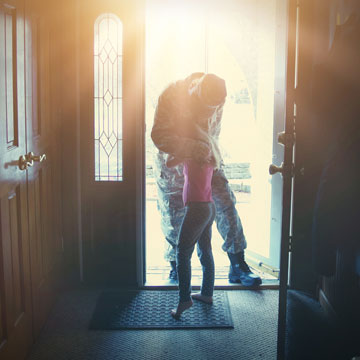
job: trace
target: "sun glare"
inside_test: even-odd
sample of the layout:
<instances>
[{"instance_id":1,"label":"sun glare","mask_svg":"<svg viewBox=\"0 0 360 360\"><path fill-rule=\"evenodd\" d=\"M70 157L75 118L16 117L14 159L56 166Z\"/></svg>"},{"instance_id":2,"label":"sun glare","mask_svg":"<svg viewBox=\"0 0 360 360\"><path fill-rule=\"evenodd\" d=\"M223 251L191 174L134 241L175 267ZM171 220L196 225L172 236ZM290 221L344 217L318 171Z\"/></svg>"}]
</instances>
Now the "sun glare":
<instances>
[{"instance_id":1,"label":"sun glare","mask_svg":"<svg viewBox=\"0 0 360 360\"><path fill-rule=\"evenodd\" d=\"M270 255L270 227L271 181L267 170L273 155L274 97L275 62L276 0L242 1L224 0L221 6L215 1L170 1L152 0L147 2L146 25L146 110L147 136L147 165L150 169L154 150L149 134L152 127L154 113L158 97L167 85L198 71L213 73L225 79L228 93L223 115L220 143L229 178L229 182L237 199L237 207L247 236L250 240L248 246L255 252L266 258ZM154 214L148 234L157 233L156 237L163 238L159 229L152 228L160 221ZM153 179L149 179L147 193L157 197ZM162 254L162 243L161 248L156 250L157 254ZM227 264L228 260L224 258L223 264ZM216 242L222 244L220 237ZM147 212L149 217L153 210ZM157 261L161 261L157 255ZM151 263L150 257L147 261Z\"/></svg>"}]
</instances>

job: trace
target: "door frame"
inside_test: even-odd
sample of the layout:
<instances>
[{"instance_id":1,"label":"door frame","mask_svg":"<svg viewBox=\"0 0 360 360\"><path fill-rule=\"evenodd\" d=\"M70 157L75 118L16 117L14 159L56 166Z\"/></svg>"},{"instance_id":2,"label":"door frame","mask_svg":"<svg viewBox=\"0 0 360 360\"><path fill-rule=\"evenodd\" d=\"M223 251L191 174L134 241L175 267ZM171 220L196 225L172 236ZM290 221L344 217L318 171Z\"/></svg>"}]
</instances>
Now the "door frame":
<instances>
[{"instance_id":1,"label":"door frame","mask_svg":"<svg viewBox=\"0 0 360 360\"><path fill-rule=\"evenodd\" d=\"M276 134L284 130L286 109L286 84L287 43L288 9L290 0L276 0L276 23L277 29L275 35L275 74L274 97L273 130L273 158L276 165L280 166L283 159L283 147L278 144ZM142 182L137 187L137 209L141 209L142 215L139 215L139 210L136 211L139 218L137 224L137 229L142 229L137 238L137 264L138 286L144 287L146 279L146 256L145 252L146 248L145 244L146 240L146 175L144 171L146 165L145 150L142 148L142 152L136 155L141 167L137 167L137 182ZM271 238L276 239L280 242L281 232L281 216L270 220L270 251L269 258L264 257L253 252L247 249L246 252L252 259L256 257L259 265L268 268L267 262L274 254L275 251L280 253L281 243L272 251ZM282 200L282 179L279 175L272 178L271 201L270 209L281 207L279 212L281 215ZM143 125L141 137L140 141L145 141L145 126ZM144 40L141 48L145 49L145 34L143 30ZM278 288L278 285L267 285L268 288ZM269 266L272 270L276 271L279 267ZM243 287L236 285L229 285L230 288ZM165 288L176 288L176 286L166 285ZM276 191L280 192L280 196L273 196ZM281 61L276 60L277 55L281 55ZM279 260L280 264L280 255L275 255ZM145 79L143 79L143 86L145 86ZM143 114L144 123L145 124L145 114ZM137 145L137 151L141 148ZM158 285L163 289L164 285ZM285 75L283 78L278 75ZM143 103L145 106L145 98Z\"/></svg>"},{"instance_id":2,"label":"door frame","mask_svg":"<svg viewBox=\"0 0 360 360\"><path fill-rule=\"evenodd\" d=\"M145 70L145 42L146 36L145 32L146 22L146 0L141 0L139 8L138 25L140 34L138 48L140 52L137 58L138 64L138 81L141 85L140 106L136 107L136 156L136 162L140 164L136 169L135 173L136 191L136 268L137 272L136 276L137 286L139 288L143 287L146 281L146 248L145 244L146 236L146 171L145 167L146 157L146 145L145 134L146 130L145 107L145 81L146 77Z\"/></svg>"}]
</instances>

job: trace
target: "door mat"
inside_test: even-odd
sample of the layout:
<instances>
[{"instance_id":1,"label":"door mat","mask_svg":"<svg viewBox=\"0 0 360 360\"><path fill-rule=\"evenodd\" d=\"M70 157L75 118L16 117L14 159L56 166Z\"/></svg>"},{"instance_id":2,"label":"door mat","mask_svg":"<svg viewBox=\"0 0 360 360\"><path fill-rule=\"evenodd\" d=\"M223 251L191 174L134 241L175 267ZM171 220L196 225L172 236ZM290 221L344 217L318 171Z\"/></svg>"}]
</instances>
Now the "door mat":
<instances>
[{"instance_id":1,"label":"door mat","mask_svg":"<svg viewBox=\"0 0 360 360\"><path fill-rule=\"evenodd\" d=\"M89 327L90 330L144 329L175 329L198 328L233 328L233 324L227 294L223 291L215 291L212 305L207 304L194 300L194 305L188 310L184 312L179 320L174 319L170 314L171 309L176 307L178 300L178 291L150 290L140 290L122 291L107 291L102 293L98 299Z\"/></svg>"}]
</instances>

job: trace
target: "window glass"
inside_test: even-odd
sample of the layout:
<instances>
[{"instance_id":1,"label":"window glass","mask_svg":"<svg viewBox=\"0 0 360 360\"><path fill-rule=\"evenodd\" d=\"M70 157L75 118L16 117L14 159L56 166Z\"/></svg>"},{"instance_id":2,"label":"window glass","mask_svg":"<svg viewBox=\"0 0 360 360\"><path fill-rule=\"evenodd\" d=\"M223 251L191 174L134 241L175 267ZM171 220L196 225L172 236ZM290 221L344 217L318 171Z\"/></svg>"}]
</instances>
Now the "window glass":
<instances>
[{"instance_id":1,"label":"window glass","mask_svg":"<svg viewBox=\"0 0 360 360\"><path fill-rule=\"evenodd\" d=\"M123 42L122 44L123 29L121 20L116 16L112 14L102 14L96 20L94 26L94 135L95 167L95 181L123 181L122 152L123 135L122 132L122 66Z\"/></svg>"}]
</instances>

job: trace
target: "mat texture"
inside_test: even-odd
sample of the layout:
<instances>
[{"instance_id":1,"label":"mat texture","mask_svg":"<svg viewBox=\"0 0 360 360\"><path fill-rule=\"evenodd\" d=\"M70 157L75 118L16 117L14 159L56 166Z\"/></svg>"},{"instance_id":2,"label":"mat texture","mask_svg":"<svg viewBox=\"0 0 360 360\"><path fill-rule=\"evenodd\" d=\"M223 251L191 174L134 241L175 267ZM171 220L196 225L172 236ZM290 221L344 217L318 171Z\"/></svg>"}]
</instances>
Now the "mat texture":
<instances>
[{"instance_id":1,"label":"mat texture","mask_svg":"<svg viewBox=\"0 0 360 360\"><path fill-rule=\"evenodd\" d=\"M222 291L214 291L214 303L210 305L198 301L194 301L192 308L184 312L179 320L175 320L170 314L170 310L176 307L178 300L178 291L162 291L141 290L137 291L107 291L102 293L98 298L95 309L90 322L89 329L94 330L139 329L174 329L197 328L234 328L226 292Z\"/></svg>"}]
</instances>

